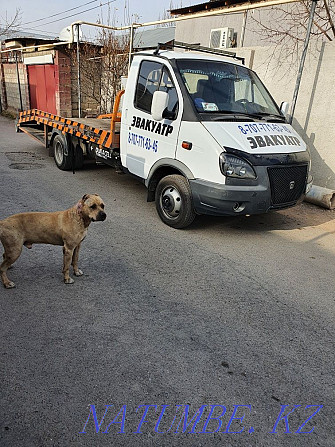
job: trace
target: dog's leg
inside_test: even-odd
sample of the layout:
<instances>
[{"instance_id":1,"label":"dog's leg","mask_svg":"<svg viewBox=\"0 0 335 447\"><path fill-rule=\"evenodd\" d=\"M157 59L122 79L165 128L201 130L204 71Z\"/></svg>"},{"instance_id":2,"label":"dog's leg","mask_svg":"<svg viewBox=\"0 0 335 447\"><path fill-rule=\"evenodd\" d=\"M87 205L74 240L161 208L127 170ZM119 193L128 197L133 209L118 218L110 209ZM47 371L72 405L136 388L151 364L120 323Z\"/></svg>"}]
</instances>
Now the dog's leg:
<instances>
[{"instance_id":1,"label":"dog's leg","mask_svg":"<svg viewBox=\"0 0 335 447\"><path fill-rule=\"evenodd\" d=\"M14 268L13 267L13 265L10 265L7 270ZM5 254L4 252L3 256L3 260L5 260L6 259Z\"/></svg>"},{"instance_id":2,"label":"dog's leg","mask_svg":"<svg viewBox=\"0 0 335 447\"><path fill-rule=\"evenodd\" d=\"M71 262L73 255L74 249L72 249L65 244L64 243L63 250L63 270L64 280L65 284L70 284L74 283L74 280L70 277L69 272L69 270Z\"/></svg>"},{"instance_id":3,"label":"dog's leg","mask_svg":"<svg viewBox=\"0 0 335 447\"><path fill-rule=\"evenodd\" d=\"M82 276L83 274L83 273L78 267L79 251L81 243L74 249L74 251L72 259L72 265L74 272L75 276Z\"/></svg>"},{"instance_id":4,"label":"dog's leg","mask_svg":"<svg viewBox=\"0 0 335 447\"><path fill-rule=\"evenodd\" d=\"M5 288L14 288L15 286L14 282L10 281L7 276L6 272L11 266L19 257L21 253L22 249L22 246L11 246L6 244L4 247L5 253L4 251L3 258L4 259L0 267L0 273L2 282Z\"/></svg>"}]
</instances>

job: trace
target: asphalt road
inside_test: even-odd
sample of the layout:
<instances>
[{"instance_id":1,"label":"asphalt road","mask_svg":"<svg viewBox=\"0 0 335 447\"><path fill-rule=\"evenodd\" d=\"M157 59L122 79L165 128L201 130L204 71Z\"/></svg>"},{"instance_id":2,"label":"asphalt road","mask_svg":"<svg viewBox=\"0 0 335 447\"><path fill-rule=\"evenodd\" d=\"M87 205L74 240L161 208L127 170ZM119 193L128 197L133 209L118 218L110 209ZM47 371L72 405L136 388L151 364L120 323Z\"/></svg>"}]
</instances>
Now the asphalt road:
<instances>
[{"instance_id":1,"label":"asphalt road","mask_svg":"<svg viewBox=\"0 0 335 447\"><path fill-rule=\"evenodd\" d=\"M23 133L15 134L13 122L0 116L0 218L22 211L57 211L73 206L85 193L98 193L105 200L108 218L105 222L92 223L82 247L80 265L85 274L69 286L62 283L62 251L60 247L35 245L32 250L25 249L9 275L18 287L11 290L0 289L1 317L1 428L0 443L2 447L65 446L334 446L334 300L335 213L306 204L292 209L261 216L234 218L213 218L202 216L187 230L173 230L159 220L153 203L146 203L146 190L141 183L127 175L117 175L113 169L90 166L75 174L59 171L43 147Z\"/></svg>"}]
</instances>

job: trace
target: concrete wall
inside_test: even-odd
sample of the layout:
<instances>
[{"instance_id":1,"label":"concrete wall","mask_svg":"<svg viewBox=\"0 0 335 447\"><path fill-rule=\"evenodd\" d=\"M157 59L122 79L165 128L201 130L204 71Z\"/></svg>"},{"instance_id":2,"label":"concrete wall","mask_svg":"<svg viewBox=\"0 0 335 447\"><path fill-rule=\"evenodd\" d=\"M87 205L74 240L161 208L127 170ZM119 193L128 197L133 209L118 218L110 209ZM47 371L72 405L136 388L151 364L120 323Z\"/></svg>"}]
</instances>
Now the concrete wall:
<instances>
[{"instance_id":1,"label":"concrete wall","mask_svg":"<svg viewBox=\"0 0 335 447\"><path fill-rule=\"evenodd\" d=\"M315 184L333 189L335 189L335 127L332 122L335 115L335 42L318 43L311 41L302 78L293 124L294 128L301 134L310 149L312 157L312 168ZM273 9L267 8L260 9L248 12L243 47L239 47L240 43L244 13L240 13L202 18L193 19L177 22L175 40L189 43L198 43L205 46L209 46L211 29L227 27L234 28L237 47L230 50L246 58L246 65L256 71L274 98L279 104L283 101L292 102L293 95L302 48L295 49L292 53L285 52L285 48L271 46L259 35L257 25L253 18L261 21L264 25L269 24L273 29L276 21L280 21L280 13ZM281 8L288 10L297 6L292 4Z\"/></svg>"},{"instance_id":2,"label":"concrete wall","mask_svg":"<svg viewBox=\"0 0 335 447\"><path fill-rule=\"evenodd\" d=\"M209 46L210 38L210 30L215 29L228 27L234 29L235 33L236 45L240 45L241 34L245 16L244 11L232 14L226 14L192 19L176 22L175 40L183 42L195 44L197 43L204 46ZM265 40L259 32L259 27L255 20L259 21L266 26L274 27L274 24L282 18L281 13L275 9L269 8L263 8L256 10L246 12L246 22L243 44L243 46L253 46L264 45ZM296 7L288 4L281 9L289 10Z\"/></svg>"},{"instance_id":3,"label":"concrete wall","mask_svg":"<svg viewBox=\"0 0 335 447\"><path fill-rule=\"evenodd\" d=\"M19 89L18 85L17 68L15 63L6 63L2 64L1 73L1 101L3 109L8 109L12 111L20 110L21 106ZM29 94L28 81L26 67L22 63L18 63L18 67L23 110L30 107L29 98Z\"/></svg>"},{"instance_id":4,"label":"concrete wall","mask_svg":"<svg viewBox=\"0 0 335 447\"><path fill-rule=\"evenodd\" d=\"M293 126L304 139L310 149L312 157L312 169L314 177L314 183L320 186L335 189L335 127L333 122L335 114L335 42L326 42L319 44L311 43L309 55L307 56L293 121ZM246 65L256 71L278 104L283 101L292 102L296 78L296 67L291 65L286 59L281 64L275 54L281 49L270 47L254 47L250 48L236 49L238 55L246 57Z\"/></svg>"}]
</instances>

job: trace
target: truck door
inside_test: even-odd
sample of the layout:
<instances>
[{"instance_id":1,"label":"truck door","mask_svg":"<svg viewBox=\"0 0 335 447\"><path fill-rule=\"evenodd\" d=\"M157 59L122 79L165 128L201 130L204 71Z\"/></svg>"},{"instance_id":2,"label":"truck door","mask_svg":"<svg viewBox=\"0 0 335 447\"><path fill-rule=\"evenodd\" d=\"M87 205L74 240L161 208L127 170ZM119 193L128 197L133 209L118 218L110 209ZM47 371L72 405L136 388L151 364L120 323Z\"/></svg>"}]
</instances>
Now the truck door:
<instances>
[{"instance_id":1,"label":"truck door","mask_svg":"<svg viewBox=\"0 0 335 447\"><path fill-rule=\"evenodd\" d=\"M130 172L144 179L146 179L153 164L158 160L165 158L175 159L176 148L182 109L173 77L169 69L165 64L151 60L142 60L139 67L137 78L132 100L127 102L125 113L125 121L123 121L123 147L121 152L122 164L126 166ZM153 95L156 90L161 90L169 93L169 102L165 115L168 116L161 121L152 120L151 112L151 107ZM131 88L130 79L128 79L127 88ZM124 145L126 145L126 154L123 153Z\"/></svg>"}]
</instances>

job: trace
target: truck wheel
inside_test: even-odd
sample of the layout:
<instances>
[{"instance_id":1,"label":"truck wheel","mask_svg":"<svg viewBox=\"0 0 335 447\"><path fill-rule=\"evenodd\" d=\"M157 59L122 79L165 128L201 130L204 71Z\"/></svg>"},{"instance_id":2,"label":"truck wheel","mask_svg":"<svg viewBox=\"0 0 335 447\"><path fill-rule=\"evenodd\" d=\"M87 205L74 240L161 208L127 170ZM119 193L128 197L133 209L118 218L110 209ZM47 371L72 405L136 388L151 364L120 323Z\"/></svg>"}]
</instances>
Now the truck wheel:
<instances>
[{"instance_id":1,"label":"truck wheel","mask_svg":"<svg viewBox=\"0 0 335 447\"><path fill-rule=\"evenodd\" d=\"M67 147L66 139L64 137L60 135L56 135L53 141L54 160L58 168L62 170L71 170L72 168L72 157L70 152Z\"/></svg>"},{"instance_id":2,"label":"truck wheel","mask_svg":"<svg viewBox=\"0 0 335 447\"><path fill-rule=\"evenodd\" d=\"M191 191L187 179L181 175L168 175L160 180L156 189L155 197L156 209L162 221L171 227L179 229L189 226L194 220L196 215L193 208Z\"/></svg>"}]
</instances>

